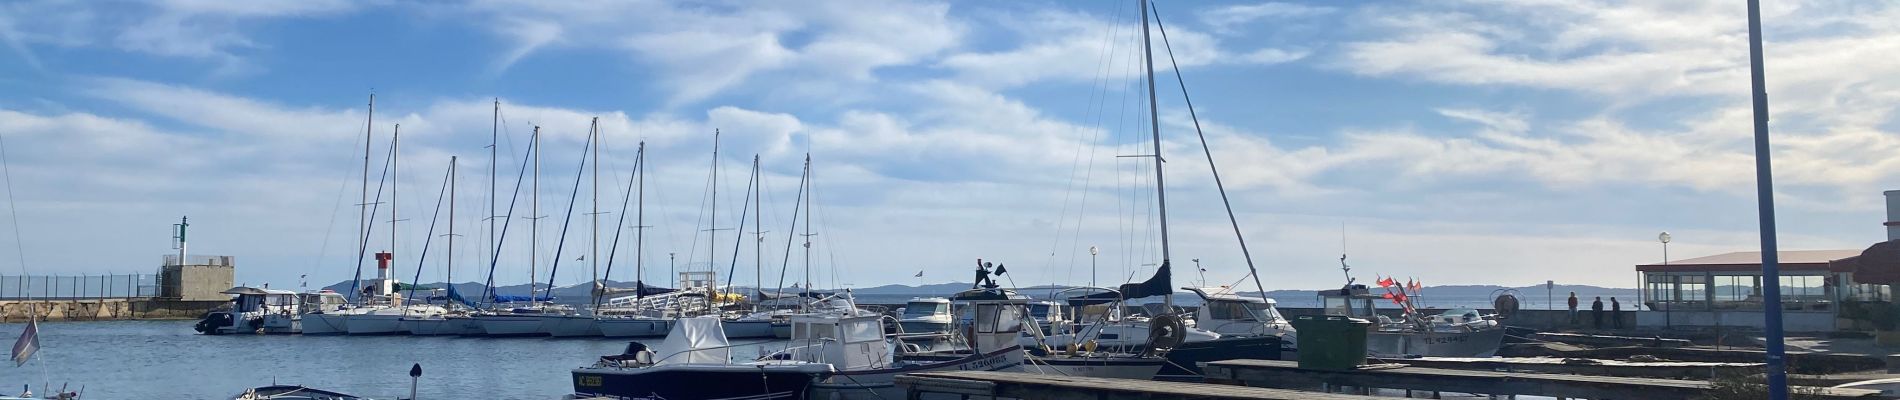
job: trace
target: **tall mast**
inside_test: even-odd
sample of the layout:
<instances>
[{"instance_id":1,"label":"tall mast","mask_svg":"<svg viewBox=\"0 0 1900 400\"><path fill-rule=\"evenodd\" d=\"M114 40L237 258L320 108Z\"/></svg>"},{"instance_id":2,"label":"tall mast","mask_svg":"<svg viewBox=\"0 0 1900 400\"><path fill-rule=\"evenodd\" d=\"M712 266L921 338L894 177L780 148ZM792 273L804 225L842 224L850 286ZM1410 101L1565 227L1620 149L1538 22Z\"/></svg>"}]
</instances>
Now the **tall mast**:
<instances>
[{"instance_id":1,"label":"tall mast","mask_svg":"<svg viewBox=\"0 0 1900 400\"><path fill-rule=\"evenodd\" d=\"M811 217L811 211L813 205L810 199L813 191L810 178L811 174L811 162L809 152L805 158L805 167L807 175L807 190L805 190L805 217L806 221L803 246L804 250L804 293L811 293L813 285L811 275L811 262L810 253L812 245L810 237L814 235L810 232L813 224ZM809 311L809 302L801 298L801 304L805 305L806 311Z\"/></svg>"},{"instance_id":2,"label":"tall mast","mask_svg":"<svg viewBox=\"0 0 1900 400\"><path fill-rule=\"evenodd\" d=\"M590 132L591 140L595 142L592 154L593 161L592 176L591 208L590 239L590 268L597 289L601 285L599 271L598 236L599 214L598 202L599 176L599 149L601 145L599 141L598 117L594 117L591 123ZM599 290L589 290L593 294L590 303L598 304Z\"/></svg>"},{"instance_id":3,"label":"tall mast","mask_svg":"<svg viewBox=\"0 0 1900 400\"><path fill-rule=\"evenodd\" d=\"M394 258L397 250L397 226L398 216L397 189L400 181L399 164L399 151L400 123L394 125L392 137L390 171L391 177L390 188L391 219L390 236L390 266L385 284L389 285L388 289L394 294L395 290L395 279L397 275L395 269L397 263Z\"/></svg>"},{"instance_id":4,"label":"tall mast","mask_svg":"<svg viewBox=\"0 0 1900 400\"><path fill-rule=\"evenodd\" d=\"M498 244L496 240L497 233L495 224L497 218L501 218L497 213L497 188L498 138L499 100L497 96L494 100L493 113L491 117L491 150L490 165L489 206L487 215L488 225L488 236L487 241L489 245L488 252L492 257L499 254L497 250ZM493 287L485 287L483 295L485 301ZM489 279L492 285L492 270Z\"/></svg>"},{"instance_id":5,"label":"tall mast","mask_svg":"<svg viewBox=\"0 0 1900 400\"><path fill-rule=\"evenodd\" d=\"M755 291L762 290L762 253L763 233L761 220L763 211L763 205L761 201L762 183L760 179L760 163L759 156L755 154L753 167L754 197L753 201L758 210L754 215L755 225ZM753 306L755 313L758 308L756 301Z\"/></svg>"},{"instance_id":6,"label":"tall mast","mask_svg":"<svg viewBox=\"0 0 1900 400\"><path fill-rule=\"evenodd\" d=\"M720 130L716 128L712 156L710 188L711 208L709 227L708 250L709 257L708 262L709 281L708 282L709 294L707 298L707 310L711 312L713 304L713 298L717 296L717 282L716 271L714 270L716 255L714 243L716 243L716 234L718 230L717 217L718 161L718 154L720 134Z\"/></svg>"},{"instance_id":7,"label":"tall mast","mask_svg":"<svg viewBox=\"0 0 1900 400\"><path fill-rule=\"evenodd\" d=\"M1162 150L1158 122L1158 105L1156 101L1152 51L1149 35L1148 22L1148 0L1138 0L1142 16L1144 63L1147 81L1154 152L1155 178L1162 260L1161 265L1168 268L1170 261L1170 254L1163 166L1165 160L1161 153ZM1164 303L1171 314L1173 308L1172 296L1173 288L1170 284L1164 295Z\"/></svg>"},{"instance_id":8,"label":"tall mast","mask_svg":"<svg viewBox=\"0 0 1900 400\"><path fill-rule=\"evenodd\" d=\"M459 178L457 174L457 156L451 156L450 174L449 205L448 239L446 260L445 286L451 286L455 284L453 277L454 261L453 263L455 230L455 212L456 183Z\"/></svg>"},{"instance_id":9,"label":"tall mast","mask_svg":"<svg viewBox=\"0 0 1900 400\"><path fill-rule=\"evenodd\" d=\"M536 275L538 258L538 221L541 217L538 205L538 186L541 149L538 146L538 136L539 126L535 126L530 145L533 155L531 194L530 227L530 278L529 282L530 290L529 303L533 303L537 301Z\"/></svg>"},{"instance_id":10,"label":"tall mast","mask_svg":"<svg viewBox=\"0 0 1900 400\"><path fill-rule=\"evenodd\" d=\"M643 261L644 229L648 226L644 225L644 140L639 145L636 155L637 192L636 245L636 299L643 297L644 287L643 279L644 279Z\"/></svg>"},{"instance_id":11,"label":"tall mast","mask_svg":"<svg viewBox=\"0 0 1900 400\"><path fill-rule=\"evenodd\" d=\"M361 200L359 204L359 217L358 240L359 244L358 265L350 297L355 298L361 285L361 266L368 239L368 225L373 216L368 214L369 198L367 180L370 162L373 131L374 93L369 96L368 110L365 131L364 160L362 177ZM185 260L180 259L180 265L184 264ZM362 299L358 298L359 304Z\"/></svg>"}]
</instances>

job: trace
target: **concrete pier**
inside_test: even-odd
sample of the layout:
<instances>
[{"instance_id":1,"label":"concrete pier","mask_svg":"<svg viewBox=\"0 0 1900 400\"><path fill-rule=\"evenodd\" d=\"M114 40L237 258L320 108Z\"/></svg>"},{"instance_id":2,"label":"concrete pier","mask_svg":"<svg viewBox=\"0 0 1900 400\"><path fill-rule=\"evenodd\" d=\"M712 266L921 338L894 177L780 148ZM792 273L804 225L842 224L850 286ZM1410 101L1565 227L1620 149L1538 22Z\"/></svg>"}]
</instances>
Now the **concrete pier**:
<instances>
[{"instance_id":1,"label":"concrete pier","mask_svg":"<svg viewBox=\"0 0 1900 400\"><path fill-rule=\"evenodd\" d=\"M205 312L223 305L227 301L194 301L147 299L74 299L14 300L0 301L0 322L23 322L36 315L40 321L78 321L156 319L186 319L197 318Z\"/></svg>"}]
</instances>

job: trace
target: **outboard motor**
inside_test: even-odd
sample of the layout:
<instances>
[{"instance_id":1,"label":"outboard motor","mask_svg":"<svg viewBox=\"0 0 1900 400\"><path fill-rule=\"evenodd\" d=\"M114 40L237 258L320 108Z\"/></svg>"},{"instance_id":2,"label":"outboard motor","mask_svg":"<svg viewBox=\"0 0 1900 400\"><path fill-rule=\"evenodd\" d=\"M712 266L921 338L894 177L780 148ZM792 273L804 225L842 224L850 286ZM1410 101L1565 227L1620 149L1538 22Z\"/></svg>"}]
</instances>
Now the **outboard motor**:
<instances>
[{"instance_id":1,"label":"outboard motor","mask_svg":"<svg viewBox=\"0 0 1900 400\"><path fill-rule=\"evenodd\" d=\"M220 334L219 328L232 326L235 317L230 312L216 311L207 314L202 320L195 324L194 330L202 334L209 334L211 335Z\"/></svg>"}]
</instances>

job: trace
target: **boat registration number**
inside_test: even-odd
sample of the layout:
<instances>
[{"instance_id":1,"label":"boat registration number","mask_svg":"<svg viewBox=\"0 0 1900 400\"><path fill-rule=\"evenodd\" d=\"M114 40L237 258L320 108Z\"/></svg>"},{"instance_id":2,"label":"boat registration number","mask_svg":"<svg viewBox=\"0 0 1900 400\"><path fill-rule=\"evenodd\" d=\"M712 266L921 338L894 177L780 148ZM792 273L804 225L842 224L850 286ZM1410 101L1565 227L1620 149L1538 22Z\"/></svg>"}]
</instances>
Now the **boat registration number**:
<instances>
[{"instance_id":1,"label":"boat registration number","mask_svg":"<svg viewBox=\"0 0 1900 400\"><path fill-rule=\"evenodd\" d=\"M576 383L578 386L593 387L598 387L603 385L603 380L601 376L595 375L583 375L577 377Z\"/></svg>"}]
</instances>

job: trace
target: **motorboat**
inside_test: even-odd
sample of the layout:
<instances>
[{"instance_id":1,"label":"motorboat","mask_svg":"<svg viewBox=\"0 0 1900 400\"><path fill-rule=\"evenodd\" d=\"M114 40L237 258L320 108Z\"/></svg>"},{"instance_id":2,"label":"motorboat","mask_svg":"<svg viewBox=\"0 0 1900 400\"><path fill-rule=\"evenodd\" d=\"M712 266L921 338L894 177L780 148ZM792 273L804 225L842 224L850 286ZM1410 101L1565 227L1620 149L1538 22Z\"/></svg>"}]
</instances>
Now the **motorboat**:
<instances>
[{"instance_id":1,"label":"motorboat","mask_svg":"<svg viewBox=\"0 0 1900 400\"><path fill-rule=\"evenodd\" d=\"M300 319L299 333L306 335L339 335L347 333L347 315L367 311L353 306L342 294L326 289L315 292L309 292L300 294L303 315Z\"/></svg>"},{"instance_id":2,"label":"motorboat","mask_svg":"<svg viewBox=\"0 0 1900 400\"><path fill-rule=\"evenodd\" d=\"M835 372L830 364L790 362L780 360L735 362L730 358L730 344L717 317L693 317L677 319L663 342L651 350L636 341L622 354L603 357L593 365L571 371L575 397L698 399L723 399L738 400L792 398L801 397L818 378ZM746 382L750 384L717 384L723 382Z\"/></svg>"},{"instance_id":3,"label":"motorboat","mask_svg":"<svg viewBox=\"0 0 1900 400\"><path fill-rule=\"evenodd\" d=\"M951 303L949 299L941 297L922 297L909 299L899 314L898 323L903 333L924 333L949 331L955 321L950 309Z\"/></svg>"},{"instance_id":4,"label":"motorboat","mask_svg":"<svg viewBox=\"0 0 1900 400\"><path fill-rule=\"evenodd\" d=\"M248 389L232 398L235 400L367 400L366 398L345 394L338 392L295 385L272 385Z\"/></svg>"},{"instance_id":5,"label":"motorboat","mask_svg":"<svg viewBox=\"0 0 1900 400\"><path fill-rule=\"evenodd\" d=\"M1374 330L1368 332L1367 349L1369 356L1385 358L1428 357L1493 357L1501 346L1505 333L1505 328L1496 315L1489 315L1467 308L1449 310L1434 314L1418 309L1412 300L1416 295L1395 295L1373 294L1365 285L1349 284L1342 289L1318 291L1325 314L1360 318L1375 322ZM1379 302L1392 302L1400 306L1402 311L1399 318L1395 319L1378 313L1375 304ZM1404 293L1403 285L1398 289L1386 288L1387 293Z\"/></svg>"},{"instance_id":6,"label":"motorboat","mask_svg":"<svg viewBox=\"0 0 1900 400\"><path fill-rule=\"evenodd\" d=\"M244 333L271 334L295 334L301 332L302 308L302 298L295 292L286 290L238 286L220 293L235 296L226 308L207 313L205 317L193 327L201 334L214 335Z\"/></svg>"}]
</instances>

